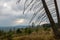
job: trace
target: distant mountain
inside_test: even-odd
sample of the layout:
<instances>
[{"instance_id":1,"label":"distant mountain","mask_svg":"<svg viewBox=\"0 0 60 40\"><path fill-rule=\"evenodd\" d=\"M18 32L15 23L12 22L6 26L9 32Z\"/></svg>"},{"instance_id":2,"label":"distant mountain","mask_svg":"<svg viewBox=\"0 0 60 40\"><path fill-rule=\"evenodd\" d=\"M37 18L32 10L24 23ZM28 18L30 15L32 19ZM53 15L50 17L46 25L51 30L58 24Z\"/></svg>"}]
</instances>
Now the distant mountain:
<instances>
[{"instance_id":1,"label":"distant mountain","mask_svg":"<svg viewBox=\"0 0 60 40\"><path fill-rule=\"evenodd\" d=\"M24 25L19 25L17 26L7 26L9 27L4 26L0 26L0 30L7 31L11 30L15 30L19 28L25 28L29 26L27 25L22 26Z\"/></svg>"}]
</instances>

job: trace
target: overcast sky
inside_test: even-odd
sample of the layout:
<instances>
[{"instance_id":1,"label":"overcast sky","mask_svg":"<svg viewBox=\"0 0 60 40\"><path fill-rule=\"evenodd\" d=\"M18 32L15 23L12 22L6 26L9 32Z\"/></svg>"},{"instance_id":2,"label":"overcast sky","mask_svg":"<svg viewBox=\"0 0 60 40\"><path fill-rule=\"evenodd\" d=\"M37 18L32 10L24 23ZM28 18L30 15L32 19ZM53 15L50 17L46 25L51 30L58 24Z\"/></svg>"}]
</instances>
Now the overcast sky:
<instances>
[{"instance_id":1,"label":"overcast sky","mask_svg":"<svg viewBox=\"0 0 60 40\"><path fill-rule=\"evenodd\" d=\"M24 5L25 0L21 0L21 2L17 4L16 5L17 0L0 0L0 26L9 26L22 25L27 25L29 22L34 12L33 11L33 10L28 12L26 11L25 10L25 15L23 15ZM60 6L60 0L57 0L58 4L59 8ZM47 22L45 21L41 22L43 23ZM28 1L28 3L29 3L29 2ZM60 11L60 8L59 9ZM36 18L37 18L37 17L36 16ZM35 19L34 18L34 20L35 20Z\"/></svg>"}]
</instances>

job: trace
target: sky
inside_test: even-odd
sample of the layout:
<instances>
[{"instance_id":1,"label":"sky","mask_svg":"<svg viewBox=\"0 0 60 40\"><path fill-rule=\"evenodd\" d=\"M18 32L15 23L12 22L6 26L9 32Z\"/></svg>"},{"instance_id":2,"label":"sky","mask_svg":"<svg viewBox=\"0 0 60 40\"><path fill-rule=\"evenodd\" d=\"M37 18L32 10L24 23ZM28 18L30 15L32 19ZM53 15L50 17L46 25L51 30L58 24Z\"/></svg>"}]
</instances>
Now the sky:
<instances>
[{"instance_id":1,"label":"sky","mask_svg":"<svg viewBox=\"0 0 60 40\"><path fill-rule=\"evenodd\" d=\"M32 10L28 12L26 11L29 9L26 10L24 15L23 16L24 4L25 0L21 0L21 2L17 4L16 5L17 0L0 0L0 26L10 26L23 25L28 25L29 22L32 17L34 12L32 11L34 10ZM60 7L60 0L57 0L58 4L58 7ZM47 23L46 21L42 21L41 25L42 24ZM36 18L32 21L36 20L37 16ZM38 13L37 17L39 15ZM56 18L55 16L54 20L55 18ZM48 20L47 18L46 20ZM29 1L28 2L29 4ZM60 8L59 9L60 11ZM57 20L55 20L55 21L56 21ZM38 23L38 22L37 21L37 23Z\"/></svg>"}]
</instances>

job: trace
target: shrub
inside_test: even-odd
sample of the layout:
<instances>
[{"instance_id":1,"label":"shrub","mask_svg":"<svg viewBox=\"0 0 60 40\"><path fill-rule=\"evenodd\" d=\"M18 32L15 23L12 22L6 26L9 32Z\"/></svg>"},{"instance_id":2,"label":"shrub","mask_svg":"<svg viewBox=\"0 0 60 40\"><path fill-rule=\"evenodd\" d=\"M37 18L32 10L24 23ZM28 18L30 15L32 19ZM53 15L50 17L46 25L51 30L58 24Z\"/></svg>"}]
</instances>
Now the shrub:
<instances>
[{"instance_id":1,"label":"shrub","mask_svg":"<svg viewBox=\"0 0 60 40\"><path fill-rule=\"evenodd\" d=\"M7 35L7 39L10 40L12 40L12 34L11 33Z\"/></svg>"},{"instance_id":2,"label":"shrub","mask_svg":"<svg viewBox=\"0 0 60 40\"><path fill-rule=\"evenodd\" d=\"M25 32L24 30L25 34L31 34L32 32L33 31L29 28L25 28Z\"/></svg>"},{"instance_id":3,"label":"shrub","mask_svg":"<svg viewBox=\"0 0 60 40\"><path fill-rule=\"evenodd\" d=\"M23 32L19 29L17 29L16 32L16 33L20 34L18 33L22 33Z\"/></svg>"}]
</instances>

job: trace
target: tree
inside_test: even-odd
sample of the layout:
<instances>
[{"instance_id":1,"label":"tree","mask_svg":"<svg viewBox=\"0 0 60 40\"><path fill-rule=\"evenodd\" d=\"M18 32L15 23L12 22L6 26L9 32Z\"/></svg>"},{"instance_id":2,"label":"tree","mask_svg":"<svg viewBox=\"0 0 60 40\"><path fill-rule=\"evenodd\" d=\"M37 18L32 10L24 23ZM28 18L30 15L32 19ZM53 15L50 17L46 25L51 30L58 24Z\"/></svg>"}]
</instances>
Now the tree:
<instances>
[{"instance_id":1,"label":"tree","mask_svg":"<svg viewBox=\"0 0 60 40\"><path fill-rule=\"evenodd\" d=\"M51 3L47 6L47 3L45 2L45 0L41 0L43 5L43 7L39 6L40 7L39 10L37 10L37 12L34 12L34 14L30 22L34 19L35 16L44 8L45 11L44 13L46 12L46 14L48 18L52 28L51 26L56 37L58 38L60 38L60 34L59 34L60 32L58 31L58 28L56 27L56 25L52 17L50 10L48 8L49 5L51 5ZM60 25L59 11L58 11L58 6L57 6L57 3L56 0L54 0L55 8L56 8L57 20L58 20L58 23ZM30 5L33 1L30 3L28 7L30 6ZM38 0L38 3L40 0ZM41 5L41 3L39 3ZM37 0L36 0L37 1ZM36 3L35 3L36 4ZM36 6L37 7L37 6ZM32 8L32 7L31 7ZM31 9L30 10L31 10ZM43 15L44 16L44 15ZM41 16L42 17L42 16ZM43 18L44 18L44 17ZM39 18L38 18L39 19Z\"/></svg>"},{"instance_id":2,"label":"tree","mask_svg":"<svg viewBox=\"0 0 60 40\"><path fill-rule=\"evenodd\" d=\"M60 16L59 16L59 10L58 9L57 1L56 0L54 0L55 8L56 8L56 14L57 14L58 26L60 26ZM60 27L59 28L60 28Z\"/></svg>"},{"instance_id":3,"label":"tree","mask_svg":"<svg viewBox=\"0 0 60 40\"><path fill-rule=\"evenodd\" d=\"M42 0L42 3L45 10L46 14L47 15L52 27L54 33L57 38L60 38L59 32L57 28L53 19L48 8L46 3L45 0Z\"/></svg>"}]
</instances>

